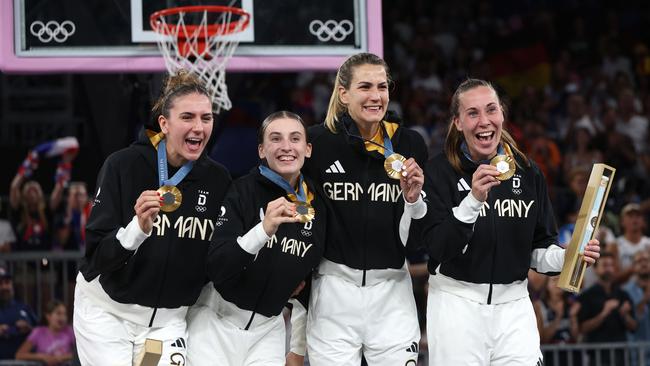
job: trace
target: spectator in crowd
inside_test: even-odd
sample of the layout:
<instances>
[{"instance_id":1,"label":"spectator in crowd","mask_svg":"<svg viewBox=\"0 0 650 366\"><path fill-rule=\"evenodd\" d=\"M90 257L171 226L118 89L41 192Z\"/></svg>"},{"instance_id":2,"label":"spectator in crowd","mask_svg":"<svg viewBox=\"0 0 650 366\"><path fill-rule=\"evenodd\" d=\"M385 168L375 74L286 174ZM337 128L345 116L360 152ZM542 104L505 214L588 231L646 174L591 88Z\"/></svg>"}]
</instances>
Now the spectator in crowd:
<instances>
[{"instance_id":1,"label":"spectator in crowd","mask_svg":"<svg viewBox=\"0 0 650 366\"><path fill-rule=\"evenodd\" d=\"M598 282L582 292L578 298L580 305L578 317L580 331L584 336L585 342L592 343L623 342L627 340L627 332L636 330L637 325L632 308L632 301L627 293L618 286L615 281L616 271L616 259L609 253L603 252L595 267L598 278ZM622 365L624 361L622 350L616 350L613 361L608 351L601 354L602 365ZM595 353L590 353L590 358L595 357Z\"/></svg>"},{"instance_id":2,"label":"spectator in crowd","mask_svg":"<svg viewBox=\"0 0 650 366\"><path fill-rule=\"evenodd\" d=\"M593 164L603 162L603 157L602 153L597 147L593 145L593 138L596 132L592 124L586 120L581 120L575 125L571 135L569 135L570 140L567 151L564 158L563 168L564 176L569 176L570 172L575 169L584 168L591 170Z\"/></svg>"},{"instance_id":3,"label":"spectator in crowd","mask_svg":"<svg viewBox=\"0 0 650 366\"><path fill-rule=\"evenodd\" d=\"M647 249L635 253L633 259L634 277L622 287L630 297L637 322L637 327L635 331L628 333L628 339L632 341L650 341L650 309L649 305L650 299L650 253ZM646 366L650 364L650 348L645 354Z\"/></svg>"},{"instance_id":4,"label":"spectator in crowd","mask_svg":"<svg viewBox=\"0 0 650 366\"><path fill-rule=\"evenodd\" d=\"M11 252L12 248L16 241L16 237L14 231L10 222L2 217L0 220L0 253L4 253ZM0 213L6 213L6 208L3 201L0 200Z\"/></svg>"},{"instance_id":5,"label":"spectator in crowd","mask_svg":"<svg viewBox=\"0 0 650 366\"><path fill-rule=\"evenodd\" d=\"M80 251L85 250L85 225L89 216L92 205L87 192L86 184L82 182L71 182L68 188L68 192L66 204L62 212L57 215L55 220L56 224L56 240L58 249Z\"/></svg>"},{"instance_id":6,"label":"spectator in crowd","mask_svg":"<svg viewBox=\"0 0 650 366\"><path fill-rule=\"evenodd\" d=\"M49 250L51 247L51 223L52 212L46 200L40 184L32 180L26 182L24 176L17 174L12 181L10 191L10 203L12 211L11 217L17 236L16 250Z\"/></svg>"},{"instance_id":7,"label":"spectator in crowd","mask_svg":"<svg viewBox=\"0 0 650 366\"><path fill-rule=\"evenodd\" d=\"M32 329L36 322L36 317L31 309L26 305L14 298L14 289L13 280L11 275L6 267L0 265L0 360L14 359L15 353Z\"/></svg>"},{"instance_id":8,"label":"spectator in crowd","mask_svg":"<svg viewBox=\"0 0 650 366\"><path fill-rule=\"evenodd\" d=\"M634 272L633 258L636 253L642 251L646 251L650 249L650 238L644 235L646 223L639 204L633 203L629 203L622 208L620 215L620 225L622 233L616 240L615 250L618 256L619 272L616 280L620 283L626 282Z\"/></svg>"},{"instance_id":9,"label":"spectator in crowd","mask_svg":"<svg viewBox=\"0 0 650 366\"><path fill-rule=\"evenodd\" d=\"M579 327L577 315L580 308L580 304L572 298L572 296L558 287L558 281L559 277L549 277L544 291L541 298L536 305L541 312L542 324L540 328L540 340L542 344L573 344L578 342L579 338ZM545 352L544 357L544 361L545 365L558 365L554 358L550 352ZM558 356L560 365L567 364L568 352L561 352ZM573 364L579 364L579 355L574 354Z\"/></svg>"},{"instance_id":10,"label":"spectator in crowd","mask_svg":"<svg viewBox=\"0 0 650 366\"><path fill-rule=\"evenodd\" d=\"M637 104L641 104L636 99L634 91L630 89L623 89L618 97L619 119L616 126L616 130L632 139L636 152L640 153L645 147L648 131L648 119L637 112Z\"/></svg>"},{"instance_id":11,"label":"spectator in crowd","mask_svg":"<svg viewBox=\"0 0 650 366\"><path fill-rule=\"evenodd\" d=\"M16 360L39 361L48 366L58 366L63 364L72 360L75 343L73 328L68 324L68 320L65 303L55 300L47 305L45 316L46 320L46 326L39 326L34 328L18 350L16 354Z\"/></svg>"}]
</instances>

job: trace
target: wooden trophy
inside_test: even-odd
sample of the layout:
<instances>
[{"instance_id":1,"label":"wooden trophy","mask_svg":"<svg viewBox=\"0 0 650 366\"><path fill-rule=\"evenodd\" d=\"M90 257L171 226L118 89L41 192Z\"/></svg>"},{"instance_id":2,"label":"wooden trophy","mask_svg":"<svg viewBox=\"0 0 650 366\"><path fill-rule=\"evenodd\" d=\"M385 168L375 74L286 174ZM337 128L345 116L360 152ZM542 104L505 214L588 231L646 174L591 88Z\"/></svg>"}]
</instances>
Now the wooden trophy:
<instances>
[{"instance_id":1,"label":"wooden trophy","mask_svg":"<svg viewBox=\"0 0 650 366\"><path fill-rule=\"evenodd\" d=\"M586 245L589 240L593 239L597 232L610 188L613 180L616 169L604 164L593 164L593 166L574 229L570 242L566 249L564 263L557 286L569 292L579 293L581 287L587 264L584 259L584 252Z\"/></svg>"},{"instance_id":2,"label":"wooden trophy","mask_svg":"<svg viewBox=\"0 0 650 366\"><path fill-rule=\"evenodd\" d=\"M162 341L153 339L146 338L143 349L137 359L136 365L141 366L157 366L160 359L162 355Z\"/></svg>"}]
</instances>

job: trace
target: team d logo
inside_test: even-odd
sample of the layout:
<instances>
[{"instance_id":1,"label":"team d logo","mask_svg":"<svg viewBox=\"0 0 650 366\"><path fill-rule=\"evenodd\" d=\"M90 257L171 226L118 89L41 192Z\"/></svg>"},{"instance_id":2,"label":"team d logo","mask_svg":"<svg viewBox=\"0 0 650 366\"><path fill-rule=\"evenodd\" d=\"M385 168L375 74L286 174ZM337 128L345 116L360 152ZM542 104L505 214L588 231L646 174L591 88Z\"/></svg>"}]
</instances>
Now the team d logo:
<instances>
[{"instance_id":1,"label":"team d logo","mask_svg":"<svg viewBox=\"0 0 650 366\"><path fill-rule=\"evenodd\" d=\"M521 178L519 175L515 175L512 179L512 191L515 195L519 195L522 193L521 184Z\"/></svg>"},{"instance_id":2,"label":"team d logo","mask_svg":"<svg viewBox=\"0 0 650 366\"><path fill-rule=\"evenodd\" d=\"M206 205L207 201L207 196L210 192L198 190L200 191L199 192L197 203L195 207L196 211L201 213L206 211L207 209Z\"/></svg>"}]
</instances>

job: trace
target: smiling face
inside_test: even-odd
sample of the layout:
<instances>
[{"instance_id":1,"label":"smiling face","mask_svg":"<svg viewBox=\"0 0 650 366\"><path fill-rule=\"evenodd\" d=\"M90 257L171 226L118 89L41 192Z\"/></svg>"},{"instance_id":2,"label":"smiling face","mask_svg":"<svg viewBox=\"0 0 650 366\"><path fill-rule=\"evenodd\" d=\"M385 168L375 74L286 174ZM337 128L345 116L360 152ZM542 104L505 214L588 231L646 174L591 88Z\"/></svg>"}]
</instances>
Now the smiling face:
<instances>
[{"instance_id":1,"label":"smiling face","mask_svg":"<svg viewBox=\"0 0 650 366\"><path fill-rule=\"evenodd\" d=\"M374 124L380 122L384 117L389 100L388 85L388 78L385 68L381 65L364 64L353 68L352 77L349 88L339 87L339 93L340 101L347 106L348 113L357 124Z\"/></svg>"},{"instance_id":2,"label":"smiling face","mask_svg":"<svg viewBox=\"0 0 650 366\"><path fill-rule=\"evenodd\" d=\"M268 124L264 130L263 139L262 143L258 147L259 158L266 160L270 168L281 176L293 186L295 186L306 157L311 157L311 144L307 143L306 131L303 125L298 121L291 118L283 117L274 120Z\"/></svg>"},{"instance_id":3,"label":"smiling face","mask_svg":"<svg viewBox=\"0 0 650 366\"><path fill-rule=\"evenodd\" d=\"M501 138L504 115L498 98L495 91L491 88L486 86L478 86L462 93L459 97L459 103L458 116L453 119L454 124L457 130L462 132L473 160L477 161L489 159L496 155L498 146Z\"/></svg>"},{"instance_id":4,"label":"smiling face","mask_svg":"<svg viewBox=\"0 0 650 366\"><path fill-rule=\"evenodd\" d=\"M166 137L166 144L167 156L169 163L173 166L180 166L189 161L193 161L198 159L202 153L212 133L213 123L212 104L207 96L199 93L190 93L190 94L179 96L175 98L169 111L169 118L161 115L158 120L162 131Z\"/></svg>"}]
</instances>

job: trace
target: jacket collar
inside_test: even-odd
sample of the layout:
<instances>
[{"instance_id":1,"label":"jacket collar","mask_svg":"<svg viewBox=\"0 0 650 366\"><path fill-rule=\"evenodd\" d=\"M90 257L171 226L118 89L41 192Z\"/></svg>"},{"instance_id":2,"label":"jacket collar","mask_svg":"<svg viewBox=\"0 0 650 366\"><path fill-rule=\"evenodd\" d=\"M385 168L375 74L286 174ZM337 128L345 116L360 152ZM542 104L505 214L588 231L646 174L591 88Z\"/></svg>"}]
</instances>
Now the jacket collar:
<instances>
[{"instance_id":1,"label":"jacket collar","mask_svg":"<svg viewBox=\"0 0 650 366\"><path fill-rule=\"evenodd\" d=\"M157 174L157 152L144 128L139 131L138 138L132 143L131 147L135 149L143 158L155 173ZM184 181L192 181L200 179L203 174L199 173L204 170L199 168L209 164L209 158L206 153L205 149L195 163L193 168L183 180ZM171 174L175 173L179 168L172 168L169 173Z\"/></svg>"},{"instance_id":2,"label":"jacket collar","mask_svg":"<svg viewBox=\"0 0 650 366\"><path fill-rule=\"evenodd\" d=\"M353 146L355 150L374 157L379 157L384 160L383 155L376 151L368 151L366 150L364 141L358 128L355 122L349 114L346 112L340 115L339 115L335 125L338 131L342 134L349 145ZM401 132L402 123L398 116L390 111L386 113L382 122L386 121L386 122L397 123L399 126L395 132L391 139L395 151L398 151L399 146L396 141L399 141L399 136ZM384 129L384 133L386 133L383 122L381 128Z\"/></svg>"}]
</instances>

